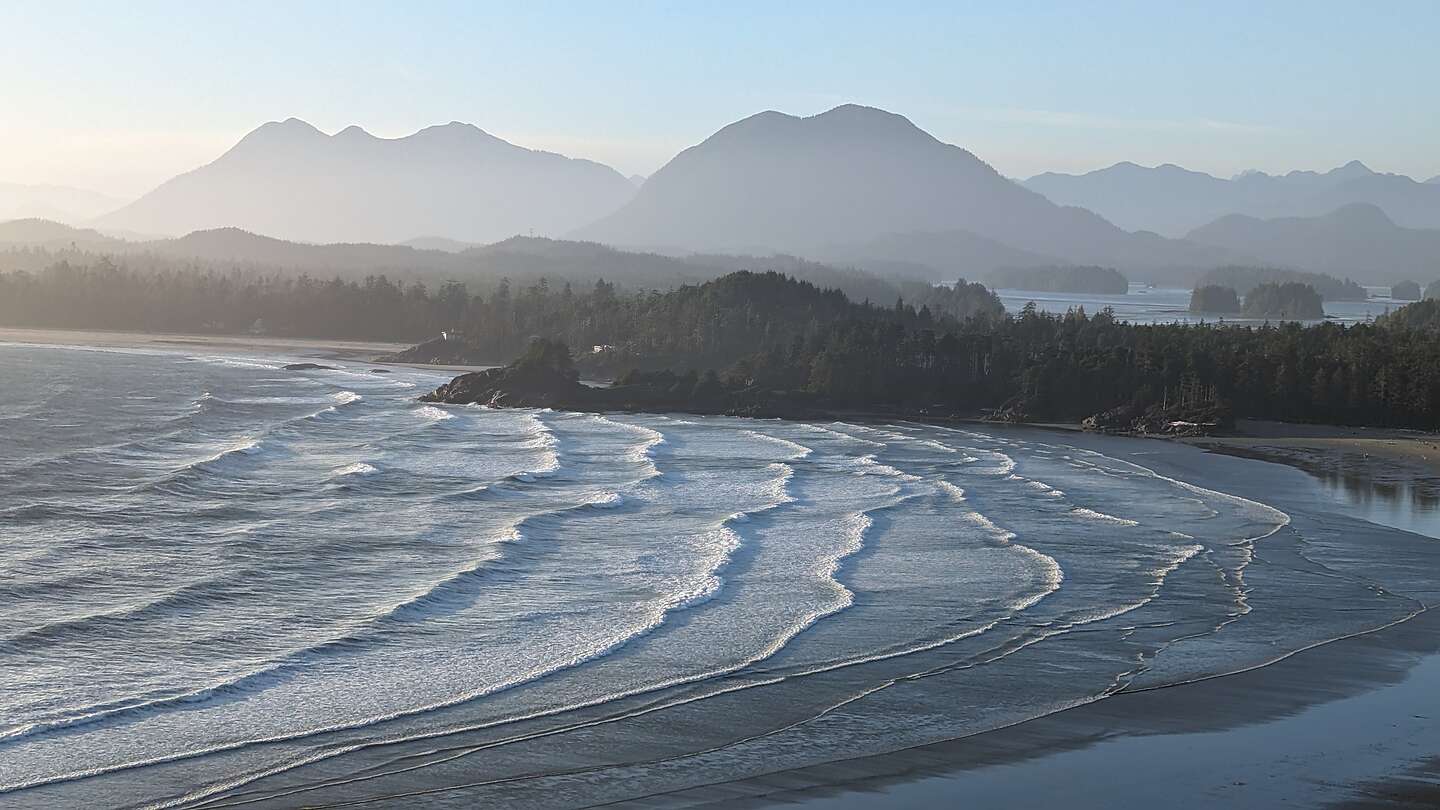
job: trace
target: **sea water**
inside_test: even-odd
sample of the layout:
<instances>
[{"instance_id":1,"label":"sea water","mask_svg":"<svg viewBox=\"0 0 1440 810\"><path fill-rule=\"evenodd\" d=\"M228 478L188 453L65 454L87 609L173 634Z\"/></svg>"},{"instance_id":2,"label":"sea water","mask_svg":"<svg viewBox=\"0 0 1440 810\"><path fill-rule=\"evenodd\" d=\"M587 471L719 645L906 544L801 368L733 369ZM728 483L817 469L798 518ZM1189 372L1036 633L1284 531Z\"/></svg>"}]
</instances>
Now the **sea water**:
<instances>
[{"instance_id":1,"label":"sea water","mask_svg":"<svg viewBox=\"0 0 1440 810\"><path fill-rule=\"evenodd\" d=\"M1410 592L1437 552L1411 536L1391 567L1355 547L1347 524L1296 519L1249 488L1202 484L1150 467L1121 440L1069 439L1061 434L905 423L800 422L678 415L593 414L421 404L416 397L446 379L436 372L335 362L336 369L283 370L286 358L0 344L0 806L298 806L390 797L397 807L436 802L575 807L975 733L1130 689L1147 688L1262 664L1293 649L1404 618L1420 604Z\"/></svg>"}]
</instances>

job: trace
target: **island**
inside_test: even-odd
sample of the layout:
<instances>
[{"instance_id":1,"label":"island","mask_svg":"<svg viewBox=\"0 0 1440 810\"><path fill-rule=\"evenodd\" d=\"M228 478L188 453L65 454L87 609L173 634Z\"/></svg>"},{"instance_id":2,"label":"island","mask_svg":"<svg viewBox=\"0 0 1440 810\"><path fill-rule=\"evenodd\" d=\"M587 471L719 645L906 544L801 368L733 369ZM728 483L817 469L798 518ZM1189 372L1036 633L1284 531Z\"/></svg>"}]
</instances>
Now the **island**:
<instances>
[{"instance_id":1,"label":"island","mask_svg":"<svg viewBox=\"0 0 1440 810\"><path fill-rule=\"evenodd\" d=\"M1189 307L1190 313L1203 314L1238 314L1242 311L1241 299L1234 288L1217 285L1196 286L1192 292Z\"/></svg>"},{"instance_id":2,"label":"island","mask_svg":"<svg viewBox=\"0 0 1440 810\"><path fill-rule=\"evenodd\" d=\"M1413 301L1421 300L1422 294L1420 285L1416 282L1412 280L1403 280L1391 286L1391 298L1396 300Z\"/></svg>"},{"instance_id":3,"label":"island","mask_svg":"<svg viewBox=\"0 0 1440 810\"><path fill-rule=\"evenodd\" d=\"M1246 294L1242 311L1246 317L1285 320L1318 320L1324 318L1323 297L1310 285L1298 282L1274 283L1270 282L1258 285Z\"/></svg>"}]
</instances>

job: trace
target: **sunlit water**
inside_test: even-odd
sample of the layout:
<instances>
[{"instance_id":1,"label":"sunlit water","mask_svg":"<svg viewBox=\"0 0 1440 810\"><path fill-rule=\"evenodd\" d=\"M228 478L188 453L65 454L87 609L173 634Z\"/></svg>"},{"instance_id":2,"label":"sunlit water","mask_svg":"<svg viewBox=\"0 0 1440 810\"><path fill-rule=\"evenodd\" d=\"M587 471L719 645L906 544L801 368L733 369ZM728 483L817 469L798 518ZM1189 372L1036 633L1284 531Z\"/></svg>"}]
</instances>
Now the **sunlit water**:
<instances>
[{"instance_id":1,"label":"sunlit water","mask_svg":"<svg viewBox=\"0 0 1440 810\"><path fill-rule=\"evenodd\" d=\"M1259 324L1264 320L1247 319L1238 315L1193 314L1189 311L1190 289L1151 286L1133 281L1127 294L1111 295L1076 293L1058 293L1003 289L995 290L1007 311L1013 314L1019 313L1029 302L1034 302L1039 311L1062 315L1071 309L1084 308L1087 313L1093 315L1108 307L1112 309L1117 319L1133 323L1216 323L1223 319L1226 323ZM1371 298L1365 301L1325 301L1323 307L1328 321L1345 324L1367 322L1411 302L1391 299L1388 287L1368 287Z\"/></svg>"},{"instance_id":2,"label":"sunlit water","mask_svg":"<svg viewBox=\"0 0 1440 810\"><path fill-rule=\"evenodd\" d=\"M805 423L683 416L604 415L423 405L414 398L445 378L415 369L282 371L282 359L0 345L0 805L49 806L261 803L296 806L367 790L402 792L455 782L505 805L565 806L971 733L1095 699L1115 690L1157 685L1263 663L1288 650L1405 617L1417 600L1373 584L1392 570L1352 551L1350 530L1298 529L1289 513L1255 498L1179 479L1104 450L1072 445L1054 435L901 424ZM1410 544L1393 577L1417 576L1428 541Z\"/></svg>"}]
</instances>

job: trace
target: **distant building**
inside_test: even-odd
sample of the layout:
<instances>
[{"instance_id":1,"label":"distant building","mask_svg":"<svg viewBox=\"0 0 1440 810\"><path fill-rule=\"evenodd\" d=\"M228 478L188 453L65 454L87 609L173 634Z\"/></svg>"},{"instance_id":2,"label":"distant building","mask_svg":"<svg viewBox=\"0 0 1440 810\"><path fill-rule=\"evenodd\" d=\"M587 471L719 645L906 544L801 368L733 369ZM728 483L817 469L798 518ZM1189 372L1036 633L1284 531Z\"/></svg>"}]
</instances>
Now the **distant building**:
<instances>
[{"instance_id":1,"label":"distant building","mask_svg":"<svg viewBox=\"0 0 1440 810\"><path fill-rule=\"evenodd\" d=\"M445 330L441 332L441 339L444 341L459 341L464 339L463 331L457 330Z\"/></svg>"},{"instance_id":2,"label":"distant building","mask_svg":"<svg viewBox=\"0 0 1440 810\"><path fill-rule=\"evenodd\" d=\"M597 344L592 347L592 355L614 350L614 346L610 344Z\"/></svg>"}]
</instances>

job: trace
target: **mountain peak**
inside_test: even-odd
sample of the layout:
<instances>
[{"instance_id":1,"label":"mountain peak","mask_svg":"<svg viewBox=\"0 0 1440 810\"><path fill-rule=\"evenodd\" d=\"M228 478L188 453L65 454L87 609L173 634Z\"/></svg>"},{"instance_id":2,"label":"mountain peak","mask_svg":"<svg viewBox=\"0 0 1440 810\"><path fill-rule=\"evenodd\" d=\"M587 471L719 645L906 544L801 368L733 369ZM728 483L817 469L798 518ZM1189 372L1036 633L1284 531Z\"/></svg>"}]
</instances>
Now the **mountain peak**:
<instances>
[{"instance_id":1,"label":"mountain peak","mask_svg":"<svg viewBox=\"0 0 1440 810\"><path fill-rule=\"evenodd\" d=\"M1361 177L1375 174L1376 173L1359 160L1352 160L1342 166L1332 170L1327 173L1329 176L1346 178L1353 177Z\"/></svg>"},{"instance_id":2,"label":"mountain peak","mask_svg":"<svg viewBox=\"0 0 1440 810\"><path fill-rule=\"evenodd\" d=\"M903 115L872 107L850 103L838 106L804 120L832 127L854 131L870 137L887 134L911 135L922 135L928 140L934 140L930 136Z\"/></svg>"},{"instance_id":3,"label":"mountain peak","mask_svg":"<svg viewBox=\"0 0 1440 810\"><path fill-rule=\"evenodd\" d=\"M264 132L289 134L302 136L317 135L324 135L321 131L309 123L297 117L291 117L281 121L272 121L262 125L252 132L252 134Z\"/></svg>"},{"instance_id":4,"label":"mountain peak","mask_svg":"<svg viewBox=\"0 0 1440 810\"><path fill-rule=\"evenodd\" d=\"M294 117L258 127L214 162L172 179L139 200L100 219L108 227L143 233L178 234L230 226L297 242L397 242L425 232L471 242L490 242L518 233L560 234L613 210L634 196L635 187L617 172L603 165L516 146L461 121L430 127L401 138L380 138L353 124L331 136ZM232 232L217 232L207 238L235 238Z\"/></svg>"},{"instance_id":5,"label":"mountain peak","mask_svg":"<svg viewBox=\"0 0 1440 810\"><path fill-rule=\"evenodd\" d=\"M1395 228L1394 223L1381 208L1373 204L1361 202L1354 202L1339 207L1324 218L1353 226L1366 226L1386 228Z\"/></svg>"},{"instance_id":6,"label":"mountain peak","mask_svg":"<svg viewBox=\"0 0 1440 810\"><path fill-rule=\"evenodd\" d=\"M351 125L335 134L335 138L344 139L369 140L374 139L376 137L358 125Z\"/></svg>"},{"instance_id":7,"label":"mountain peak","mask_svg":"<svg viewBox=\"0 0 1440 810\"><path fill-rule=\"evenodd\" d=\"M768 111L735 122L677 156L653 175L626 206L603 220L573 233L574 237L622 246L665 246L690 250L840 257L854 246L899 234L899 242L925 241L936 278L979 272L1016 260L1172 265L1213 261L1185 244L1133 237L1088 211L1058 206L1005 177L967 150L938 140L901 115L849 103L807 118ZM969 236L933 240L916 234L960 234ZM898 259L897 255L868 254L867 259Z\"/></svg>"},{"instance_id":8,"label":"mountain peak","mask_svg":"<svg viewBox=\"0 0 1440 810\"><path fill-rule=\"evenodd\" d=\"M252 151L266 151L289 148L327 139L326 135L312 125L298 118L291 117L281 121L271 121L261 125L247 134L233 147L222 156L222 158L245 154Z\"/></svg>"}]
</instances>

